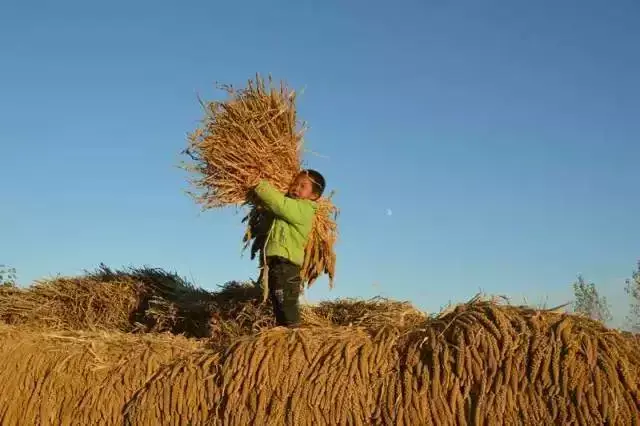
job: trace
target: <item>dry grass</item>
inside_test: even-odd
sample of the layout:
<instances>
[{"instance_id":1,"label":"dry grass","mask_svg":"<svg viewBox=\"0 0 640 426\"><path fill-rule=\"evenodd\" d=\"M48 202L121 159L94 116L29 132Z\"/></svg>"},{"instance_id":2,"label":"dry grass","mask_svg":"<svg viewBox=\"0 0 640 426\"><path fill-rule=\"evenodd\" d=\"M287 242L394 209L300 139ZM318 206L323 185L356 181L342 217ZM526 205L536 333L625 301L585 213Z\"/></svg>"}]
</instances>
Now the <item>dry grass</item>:
<instances>
[{"instance_id":1,"label":"dry grass","mask_svg":"<svg viewBox=\"0 0 640 426\"><path fill-rule=\"evenodd\" d=\"M215 101L204 104L205 116L201 125L189 135L189 144L184 152L192 161L183 167L194 175L191 181L195 189L192 193L195 200L206 209L235 205L245 205L249 207L249 212L243 221L247 222L247 229L243 238L247 247L251 246L251 257L262 251L269 228L270 221L251 191L261 179L266 179L282 192L286 192L291 182L301 170L303 126L298 122L295 104L296 94L283 83L276 89L270 77L267 84L258 74L255 81L249 80L246 88L237 90L230 86L220 86L228 95L227 101ZM330 286L333 286L336 259L334 248L337 237L337 210L329 198L321 198L311 234L305 252L305 262L302 269L303 282L309 287L322 274L328 274Z\"/></svg>"}]
</instances>

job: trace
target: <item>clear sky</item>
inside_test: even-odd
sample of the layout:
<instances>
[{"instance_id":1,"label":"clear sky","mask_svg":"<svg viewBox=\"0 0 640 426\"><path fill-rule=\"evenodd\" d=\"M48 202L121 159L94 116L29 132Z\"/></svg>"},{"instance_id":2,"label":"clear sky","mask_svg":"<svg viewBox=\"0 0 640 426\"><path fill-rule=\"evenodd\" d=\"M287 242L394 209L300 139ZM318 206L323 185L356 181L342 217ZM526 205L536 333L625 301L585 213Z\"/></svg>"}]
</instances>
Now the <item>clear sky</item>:
<instances>
[{"instance_id":1,"label":"clear sky","mask_svg":"<svg viewBox=\"0 0 640 426\"><path fill-rule=\"evenodd\" d=\"M326 157L307 156L310 165L324 173L341 209L336 288L329 293L324 279L307 293L307 299L384 296L409 300L431 313L449 302L465 301L479 291L512 296L516 302L559 304L571 300L571 284L579 273L598 284L614 305L616 320L625 317L624 278L630 276L640 254L640 162L640 2L633 0L442 1L184 1L5 1L0 2L0 262L16 266L21 284L56 274L76 274L104 262L112 267L150 265L174 270L209 289L228 280L255 277L255 263L240 255L243 226L233 210L203 212L183 191L189 189L185 173L176 167L188 133L202 116L196 95L209 99L224 95L214 89L215 81L242 85L257 72L268 73L305 92L299 99L300 115L309 122L308 147Z\"/></svg>"}]
</instances>

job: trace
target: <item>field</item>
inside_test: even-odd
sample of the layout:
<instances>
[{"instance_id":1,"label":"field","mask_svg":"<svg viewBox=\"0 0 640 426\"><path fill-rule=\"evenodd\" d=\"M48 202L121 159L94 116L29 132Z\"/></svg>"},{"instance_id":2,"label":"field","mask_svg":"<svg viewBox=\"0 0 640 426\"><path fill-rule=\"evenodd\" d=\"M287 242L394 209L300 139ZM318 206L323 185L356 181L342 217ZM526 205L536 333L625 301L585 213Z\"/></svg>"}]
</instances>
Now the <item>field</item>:
<instances>
[{"instance_id":1,"label":"field","mask_svg":"<svg viewBox=\"0 0 640 426\"><path fill-rule=\"evenodd\" d=\"M114 271L103 266L80 277L58 278L39 282L26 289L0 288L0 350L3 362L0 371L0 416L3 425L122 425L373 424L450 425L581 424L640 425L640 340L635 336L607 328L590 319L562 312L509 305L502 301L476 298L430 317L406 303L387 300L338 300L303 306L304 327L292 330L273 327L270 307L262 302L262 291L251 283L229 283L212 293L195 287L174 274L148 268Z\"/></svg>"}]
</instances>

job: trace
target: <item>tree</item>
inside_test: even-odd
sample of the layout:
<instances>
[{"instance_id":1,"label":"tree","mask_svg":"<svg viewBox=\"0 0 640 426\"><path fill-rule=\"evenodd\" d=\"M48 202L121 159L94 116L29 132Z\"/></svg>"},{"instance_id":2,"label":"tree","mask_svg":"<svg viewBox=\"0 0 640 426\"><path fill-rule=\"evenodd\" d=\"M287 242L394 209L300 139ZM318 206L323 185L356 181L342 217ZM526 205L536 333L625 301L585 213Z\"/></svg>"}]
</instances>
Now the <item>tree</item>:
<instances>
[{"instance_id":1,"label":"tree","mask_svg":"<svg viewBox=\"0 0 640 426\"><path fill-rule=\"evenodd\" d=\"M7 286L12 287L16 286L16 269L0 264L0 286Z\"/></svg>"},{"instance_id":2,"label":"tree","mask_svg":"<svg viewBox=\"0 0 640 426\"><path fill-rule=\"evenodd\" d=\"M605 296L600 296L596 288L595 283L586 283L580 274L578 277L578 281L573 284L575 298L574 305L574 311L578 313L584 314L593 319L604 323L612 319L609 305Z\"/></svg>"},{"instance_id":3,"label":"tree","mask_svg":"<svg viewBox=\"0 0 640 426\"><path fill-rule=\"evenodd\" d=\"M632 278L626 280L625 292L631 297L630 307L630 311L627 317L627 322L632 332L640 333L640 261L638 261L637 268L633 273Z\"/></svg>"}]
</instances>

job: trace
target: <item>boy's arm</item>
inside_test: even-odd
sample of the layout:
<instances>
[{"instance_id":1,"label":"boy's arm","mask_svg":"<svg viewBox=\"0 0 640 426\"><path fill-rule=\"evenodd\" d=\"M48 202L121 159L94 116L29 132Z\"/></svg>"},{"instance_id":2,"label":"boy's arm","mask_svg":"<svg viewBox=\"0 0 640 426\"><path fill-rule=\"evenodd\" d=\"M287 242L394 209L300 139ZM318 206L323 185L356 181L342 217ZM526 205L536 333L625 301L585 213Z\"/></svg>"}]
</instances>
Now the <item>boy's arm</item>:
<instances>
[{"instance_id":1,"label":"boy's arm","mask_svg":"<svg viewBox=\"0 0 640 426\"><path fill-rule=\"evenodd\" d=\"M304 204L296 200L287 197L264 180L262 180L255 188L256 195L261 199L268 209L272 211L275 215L285 220L290 223L301 224L306 220L308 220L308 212Z\"/></svg>"}]
</instances>

